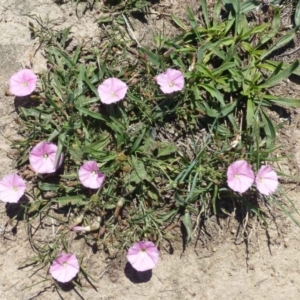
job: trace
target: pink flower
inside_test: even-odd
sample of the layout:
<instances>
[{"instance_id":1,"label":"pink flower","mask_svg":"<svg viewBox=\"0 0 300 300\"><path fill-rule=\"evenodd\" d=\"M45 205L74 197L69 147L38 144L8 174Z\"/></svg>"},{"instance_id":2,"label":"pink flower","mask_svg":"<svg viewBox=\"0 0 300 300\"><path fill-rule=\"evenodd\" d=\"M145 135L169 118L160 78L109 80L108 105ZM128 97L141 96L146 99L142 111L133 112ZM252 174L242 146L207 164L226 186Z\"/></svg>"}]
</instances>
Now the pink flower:
<instances>
[{"instance_id":1,"label":"pink flower","mask_svg":"<svg viewBox=\"0 0 300 300\"><path fill-rule=\"evenodd\" d=\"M249 189L253 183L254 181L254 173L251 168L251 167L247 161L243 160L238 160L230 165L228 168L227 173L227 183L230 188L234 191L242 193Z\"/></svg>"},{"instance_id":2,"label":"pink flower","mask_svg":"<svg viewBox=\"0 0 300 300\"><path fill-rule=\"evenodd\" d=\"M45 174L56 172L57 169L61 166L63 159L63 155L61 154L55 167L54 163L57 151L57 147L55 144L48 142L43 141L43 142L38 143L37 145L33 147L29 154L29 158L30 164L32 168L36 173Z\"/></svg>"},{"instance_id":3,"label":"pink flower","mask_svg":"<svg viewBox=\"0 0 300 300\"><path fill-rule=\"evenodd\" d=\"M269 166L263 165L259 170L255 179L256 186L260 193L267 196L273 193L274 193L277 188L278 184L278 178L276 172Z\"/></svg>"},{"instance_id":4,"label":"pink flower","mask_svg":"<svg viewBox=\"0 0 300 300\"><path fill-rule=\"evenodd\" d=\"M28 69L23 69L16 73L11 76L9 82L9 88L11 93L16 96L20 97L29 95L34 91L36 87L37 77L33 72L32 70Z\"/></svg>"},{"instance_id":5,"label":"pink flower","mask_svg":"<svg viewBox=\"0 0 300 300\"><path fill-rule=\"evenodd\" d=\"M128 87L126 83L117 78L109 78L105 80L104 81L104 82L98 86L98 91L100 98L101 102L105 104L109 104L114 103L123 99L125 96L127 92Z\"/></svg>"},{"instance_id":6,"label":"pink flower","mask_svg":"<svg viewBox=\"0 0 300 300\"><path fill-rule=\"evenodd\" d=\"M130 263L135 270L140 271L144 271L149 270L154 268L158 262L159 258L159 252L155 244L149 241L145 241L145 242L140 241L135 244L131 247L129 249L127 254L127 258Z\"/></svg>"},{"instance_id":7,"label":"pink flower","mask_svg":"<svg viewBox=\"0 0 300 300\"><path fill-rule=\"evenodd\" d=\"M3 177L3 178L0 182L0 198L3 202L16 203L19 201L19 200L24 194L26 187L25 181L18 175L16 174L10 174Z\"/></svg>"},{"instance_id":8,"label":"pink flower","mask_svg":"<svg viewBox=\"0 0 300 300\"><path fill-rule=\"evenodd\" d=\"M105 177L105 175L100 172L99 171L97 163L94 161L87 161L80 167L78 172L79 176L79 179L83 186L94 189L97 189L101 187L104 181Z\"/></svg>"},{"instance_id":9,"label":"pink flower","mask_svg":"<svg viewBox=\"0 0 300 300\"><path fill-rule=\"evenodd\" d=\"M52 264L49 271L52 277L58 281L63 283L68 282L74 278L77 274L79 271L79 264L75 254L71 254L61 253L56 258L52 263Z\"/></svg>"},{"instance_id":10,"label":"pink flower","mask_svg":"<svg viewBox=\"0 0 300 300\"><path fill-rule=\"evenodd\" d=\"M156 81L160 86L161 91L166 94L172 93L173 92L182 90L184 86L184 77L182 72L178 70L169 68L165 72L160 74L156 77Z\"/></svg>"}]
</instances>

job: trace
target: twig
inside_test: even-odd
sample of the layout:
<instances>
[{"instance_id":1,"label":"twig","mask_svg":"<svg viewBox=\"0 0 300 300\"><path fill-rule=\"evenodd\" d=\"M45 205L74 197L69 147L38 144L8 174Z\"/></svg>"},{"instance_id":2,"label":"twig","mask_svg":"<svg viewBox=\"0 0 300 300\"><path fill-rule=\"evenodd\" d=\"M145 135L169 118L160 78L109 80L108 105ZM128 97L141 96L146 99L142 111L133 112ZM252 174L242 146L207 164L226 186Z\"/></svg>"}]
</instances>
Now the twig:
<instances>
[{"instance_id":1,"label":"twig","mask_svg":"<svg viewBox=\"0 0 300 300\"><path fill-rule=\"evenodd\" d=\"M122 13L123 18L128 28L128 30L131 36L136 42L139 48L141 48L141 46L136 37L135 36L135 35L125 15Z\"/></svg>"}]
</instances>

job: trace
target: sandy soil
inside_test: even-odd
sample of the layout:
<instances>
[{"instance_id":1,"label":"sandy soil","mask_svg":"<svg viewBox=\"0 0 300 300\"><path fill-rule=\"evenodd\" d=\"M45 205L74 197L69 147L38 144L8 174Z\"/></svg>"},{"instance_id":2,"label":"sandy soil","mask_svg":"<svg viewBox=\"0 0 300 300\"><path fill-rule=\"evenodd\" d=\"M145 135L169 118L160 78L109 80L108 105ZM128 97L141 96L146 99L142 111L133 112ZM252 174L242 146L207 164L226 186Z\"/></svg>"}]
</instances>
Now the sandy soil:
<instances>
[{"instance_id":1,"label":"sandy soil","mask_svg":"<svg viewBox=\"0 0 300 300\"><path fill-rule=\"evenodd\" d=\"M143 299L226 299L274 299L279 300L300 299L300 247L299 228L285 218L283 214L274 210L276 221L268 220L271 228L267 231L254 221L246 228L248 237L251 237L248 245L244 242L242 228L237 227L233 218L222 219L219 227L213 218L207 225L207 234L203 233L193 236L199 240L195 245L191 245L183 254L180 247L173 246L174 252L167 243L161 250L161 260L157 267L149 274L149 278L136 278L122 257L115 262L110 262L101 251L95 254L89 248L85 248L85 265L95 280L94 288L87 284L84 290L67 290L58 292L51 285L50 278L45 269L36 272L33 268L18 269L33 253L27 240L24 226L21 222L16 227L16 221L7 224L9 219L5 205L0 203L0 291L1 299L53 299L122 299L126 300ZM50 20L54 28L62 28L74 24L72 31L76 33L73 43L83 40L92 43L98 43L101 39L101 30L95 22L101 10L87 13L79 19L74 15L74 7L69 3L59 6L51 0L0 0L0 129L4 136L12 138L17 136L17 126L13 120L16 115L13 96L6 96L9 76L24 66L30 66L38 73L46 68L42 50L35 51L39 45L37 40L32 40L28 26L30 20L28 15L38 15L44 20ZM284 171L294 175L298 174L300 158L300 130L298 126L298 114L295 110L291 115L291 122L286 124L278 139L284 143L288 140L295 156L281 165ZM8 141L0 134L0 148L1 162L0 177L13 170L8 155L10 150ZM173 1L173 7L170 1L164 0L158 8L163 11L164 7L175 11L180 9L181 17L183 4L195 5L197 1ZM299 189L297 184L284 185L296 207L300 208ZM149 19L153 23L163 26L163 19ZM300 88L291 81L291 90L296 92ZM151 33L146 32L145 43L150 39ZM270 203L271 211L274 206Z\"/></svg>"}]
</instances>

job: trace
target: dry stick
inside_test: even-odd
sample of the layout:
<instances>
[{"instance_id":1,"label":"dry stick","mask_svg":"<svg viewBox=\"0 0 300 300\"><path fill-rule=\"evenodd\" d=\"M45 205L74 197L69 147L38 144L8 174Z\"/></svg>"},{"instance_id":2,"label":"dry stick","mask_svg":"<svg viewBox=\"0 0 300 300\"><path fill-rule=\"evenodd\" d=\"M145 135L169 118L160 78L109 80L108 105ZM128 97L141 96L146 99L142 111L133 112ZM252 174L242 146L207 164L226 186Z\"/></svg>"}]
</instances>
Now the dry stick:
<instances>
[{"instance_id":1,"label":"dry stick","mask_svg":"<svg viewBox=\"0 0 300 300\"><path fill-rule=\"evenodd\" d=\"M141 46L136 37L135 36L135 35L125 15L122 13L123 18L128 28L128 30L131 36L136 42L139 48L141 48Z\"/></svg>"}]
</instances>

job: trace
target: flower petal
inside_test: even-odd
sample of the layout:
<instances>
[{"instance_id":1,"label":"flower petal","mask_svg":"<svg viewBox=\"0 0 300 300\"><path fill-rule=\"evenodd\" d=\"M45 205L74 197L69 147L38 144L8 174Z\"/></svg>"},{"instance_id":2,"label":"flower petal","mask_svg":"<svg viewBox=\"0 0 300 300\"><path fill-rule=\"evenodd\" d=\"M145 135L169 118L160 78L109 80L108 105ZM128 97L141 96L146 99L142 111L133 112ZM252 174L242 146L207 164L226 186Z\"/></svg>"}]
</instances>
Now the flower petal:
<instances>
[{"instance_id":1,"label":"flower petal","mask_svg":"<svg viewBox=\"0 0 300 300\"><path fill-rule=\"evenodd\" d=\"M144 271L149 270L155 267L158 262L159 258L159 252L157 248L154 243L150 242L139 242L130 247L127 254L127 258L130 263L131 263L132 267L136 269L138 271Z\"/></svg>"},{"instance_id":2,"label":"flower petal","mask_svg":"<svg viewBox=\"0 0 300 300\"><path fill-rule=\"evenodd\" d=\"M251 167L247 161L243 160L238 160L230 165L228 168L227 173L227 183L230 188L234 191L242 193L249 189L253 183L254 181L254 173L251 168Z\"/></svg>"},{"instance_id":3,"label":"flower petal","mask_svg":"<svg viewBox=\"0 0 300 300\"><path fill-rule=\"evenodd\" d=\"M258 172L255 180L256 186L260 193L264 195L270 195L275 192L277 188L279 183L278 181L278 177L275 171L269 166L262 165Z\"/></svg>"},{"instance_id":4,"label":"flower petal","mask_svg":"<svg viewBox=\"0 0 300 300\"><path fill-rule=\"evenodd\" d=\"M126 94L128 89L128 85L119 79L117 78L109 78L105 80L104 79L103 83L98 86L98 91L100 99L102 103L109 104L117 102L121 100L125 97Z\"/></svg>"},{"instance_id":5,"label":"flower petal","mask_svg":"<svg viewBox=\"0 0 300 300\"><path fill-rule=\"evenodd\" d=\"M11 76L9 82L10 92L16 96L20 97L29 95L34 91L36 87L37 77L32 70L28 69L23 69L16 73Z\"/></svg>"}]
</instances>

